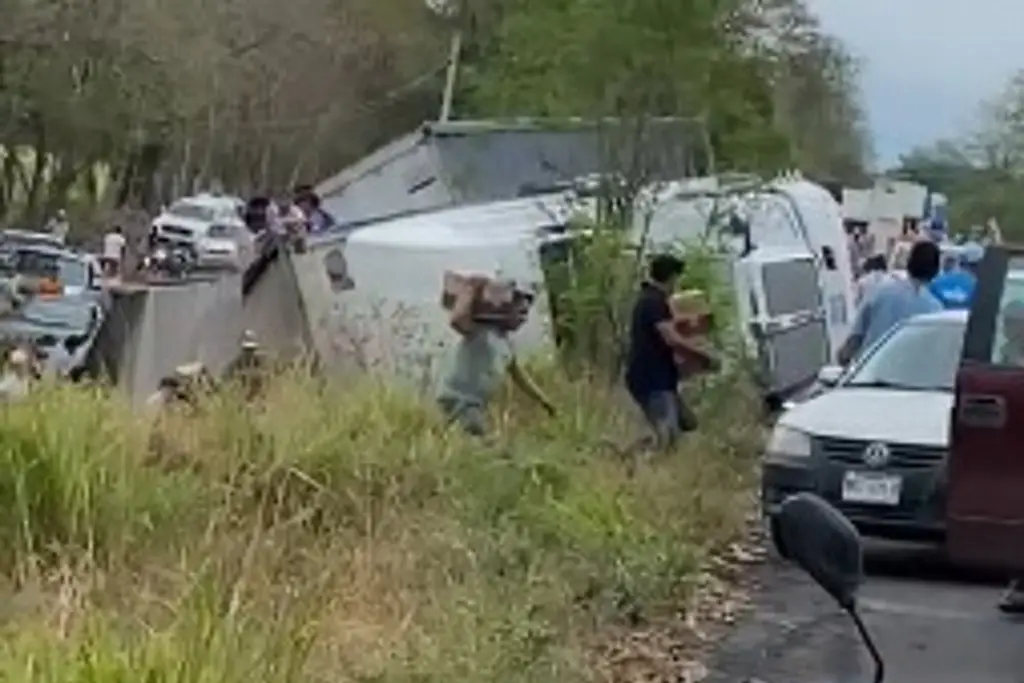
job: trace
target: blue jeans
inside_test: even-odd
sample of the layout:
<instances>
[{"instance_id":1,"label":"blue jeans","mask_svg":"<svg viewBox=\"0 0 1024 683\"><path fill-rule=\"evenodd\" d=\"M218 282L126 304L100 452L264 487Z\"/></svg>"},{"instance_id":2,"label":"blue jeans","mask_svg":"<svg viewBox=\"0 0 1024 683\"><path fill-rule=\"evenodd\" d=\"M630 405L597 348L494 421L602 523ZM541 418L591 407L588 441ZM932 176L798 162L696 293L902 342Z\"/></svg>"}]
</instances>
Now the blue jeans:
<instances>
[{"instance_id":1,"label":"blue jeans","mask_svg":"<svg viewBox=\"0 0 1024 683\"><path fill-rule=\"evenodd\" d=\"M446 419L448 425L457 425L466 433L473 436L485 436L489 431L489 427L486 406L454 398L442 397L437 400L440 408Z\"/></svg>"},{"instance_id":2,"label":"blue jeans","mask_svg":"<svg viewBox=\"0 0 1024 683\"><path fill-rule=\"evenodd\" d=\"M630 389L630 394L641 409L646 419L654 431L658 447L666 449L672 447L683 433L695 430L697 426L697 419L691 409L686 405L677 391L650 391L641 393Z\"/></svg>"}]
</instances>

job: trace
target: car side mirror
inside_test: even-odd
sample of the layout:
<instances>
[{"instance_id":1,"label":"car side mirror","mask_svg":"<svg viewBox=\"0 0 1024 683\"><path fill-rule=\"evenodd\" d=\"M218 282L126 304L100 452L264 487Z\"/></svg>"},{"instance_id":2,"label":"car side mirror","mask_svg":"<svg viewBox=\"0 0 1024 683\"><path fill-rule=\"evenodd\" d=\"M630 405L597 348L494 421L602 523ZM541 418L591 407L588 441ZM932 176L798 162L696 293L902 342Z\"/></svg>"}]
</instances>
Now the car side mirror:
<instances>
[{"instance_id":1,"label":"car side mirror","mask_svg":"<svg viewBox=\"0 0 1024 683\"><path fill-rule=\"evenodd\" d=\"M835 365L829 365L821 368L818 373L817 380L821 385L828 387L834 387L840 380L844 372L844 367Z\"/></svg>"},{"instance_id":2,"label":"car side mirror","mask_svg":"<svg viewBox=\"0 0 1024 683\"><path fill-rule=\"evenodd\" d=\"M805 492L791 496L785 500L771 520L771 537L780 555L798 566L815 580L844 610L853 611L856 606L856 596L863 579L863 545L859 534L854 526L844 515L818 496Z\"/></svg>"}]
</instances>

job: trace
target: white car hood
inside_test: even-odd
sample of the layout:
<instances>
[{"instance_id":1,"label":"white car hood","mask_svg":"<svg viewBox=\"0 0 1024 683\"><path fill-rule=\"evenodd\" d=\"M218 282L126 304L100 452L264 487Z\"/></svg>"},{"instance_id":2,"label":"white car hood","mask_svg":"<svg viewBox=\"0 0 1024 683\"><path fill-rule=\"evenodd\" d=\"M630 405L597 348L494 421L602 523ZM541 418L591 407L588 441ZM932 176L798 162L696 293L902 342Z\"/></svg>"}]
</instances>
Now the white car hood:
<instances>
[{"instance_id":1,"label":"white car hood","mask_svg":"<svg viewBox=\"0 0 1024 683\"><path fill-rule=\"evenodd\" d=\"M954 398L951 392L926 392L868 388L846 388L840 387L808 401L795 406L781 416L778 423L817 436L944 447L948 444L949 421Z\"/></svg>"}]
</instances>

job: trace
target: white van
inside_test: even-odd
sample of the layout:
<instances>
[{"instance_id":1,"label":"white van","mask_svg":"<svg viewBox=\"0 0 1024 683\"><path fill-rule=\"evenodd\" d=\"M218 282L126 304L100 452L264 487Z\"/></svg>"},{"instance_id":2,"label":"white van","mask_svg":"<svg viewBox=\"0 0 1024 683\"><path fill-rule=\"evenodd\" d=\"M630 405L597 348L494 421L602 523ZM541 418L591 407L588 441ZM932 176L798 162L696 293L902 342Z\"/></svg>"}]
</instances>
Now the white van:
<instances>
[{"instance_id":1,"label":"white van","mask_svg":"<svg viewBox=\"0 0 1024 683\"><path fill-rule=\"evenodd\" d=\"M771 393L790 394L798 383L812 381L822 364L837 363L836 355L848 336L855 308L854 279L839 205L824 187L803 180L789 179L759 186L753 191L720 186L709 190L703 182L695 194L682 184L659 198L645 231L654 244L666 243L714 230L734 254L733 273L738 307L750 347L762 359L788 357L791 352L795 361L802 359L800 367L780 361L766 365ZM817 339L813 353L810 348L810 339ZM789 351L791 345L800 351Z\"/></svg>"},{"instance_id":2,"label":"white van","mask_svg":"<svg viewBox=\"0 0 1024 683\"><path fill-rule=\"evenodd\" d=\"M594 204L565 193L418 213L360 227L346 236L313 243L309 248L325 262L345 262L345 286L336 291L328 324L331 343L318 351L328 357L355 357L360 365L415 377L418 383L431 379L444 346L454 340L439 301L439 289L445 269L493 272L545 289L544 267L565 255L557 246L569 239L564 228L576 212L593 212ZM752 350L758 353L765 368L765 389L771 395L787 396L813 380L821 366L829 363L847 333L853 301L852 276L846 251L838 206L823 188L798 181L744 198L740 204L748 229L747 247L729 258L743 329ZM655 245L707 237L707 198L680 197L661 197L649 219L638 220L636 236ZM522 353L553 349L553 328L548 297L541 296L526 326L516 334L515 344ZM308 311L311 319L324 319L324 312Z\"/></svg>"}]
</instances>

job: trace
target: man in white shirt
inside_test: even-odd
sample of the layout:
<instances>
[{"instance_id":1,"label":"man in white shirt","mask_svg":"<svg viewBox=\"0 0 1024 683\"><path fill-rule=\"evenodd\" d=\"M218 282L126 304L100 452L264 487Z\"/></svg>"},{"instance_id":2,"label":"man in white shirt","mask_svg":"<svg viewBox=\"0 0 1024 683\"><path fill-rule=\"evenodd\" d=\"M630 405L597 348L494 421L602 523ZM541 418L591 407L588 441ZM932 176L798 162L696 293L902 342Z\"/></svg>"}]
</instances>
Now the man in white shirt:
<instances>
[{"instance_id":1,"label":"man in white shirt","mask_svg":"<svg viewBox=\"0 0 1024 683\"><path fill-rule=\"evenodd\" d=\"M65 209L61 209L56 212L54 217L50 219L47 223L46 229L63 243L65 241L70 230L70 226Z\"/></svg>"},{"instance_id":2,"label":"man in white shirt","mask_svg":"<svg viewBox=\"0 0 1024 683\"><path fill-rule=\"evenodd\" d=\"M863 264L863 275L856 281L855 286L856 303L859 305L868 299L881 283L885 281L888 277L886 260L884 256L879 254L866 259Z\"/></svg>"},{"instance_id":3,"label":"man in white shirt","mask_svg":"<svg viewBox=\"0 0 1024 683\"><path fill-rule=\"evenodd\" d=\"M120 276L122 271L122 266L126 251L127 241L120 226L115 226L112 230L104 235L103 242L103 258L104 264L108 277L115 278Z\"/></svg>"}]
</instances>

